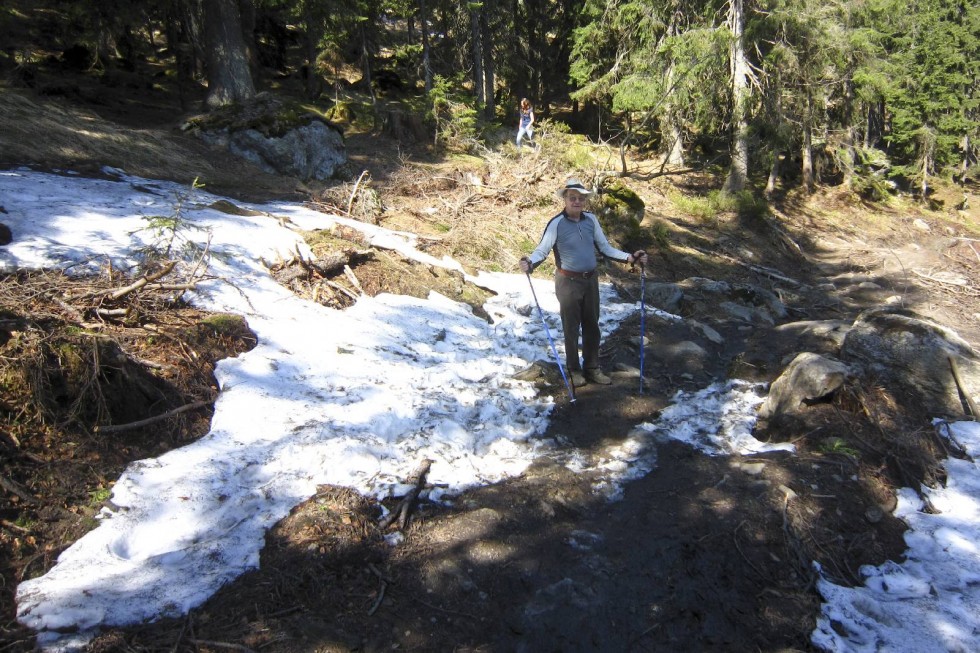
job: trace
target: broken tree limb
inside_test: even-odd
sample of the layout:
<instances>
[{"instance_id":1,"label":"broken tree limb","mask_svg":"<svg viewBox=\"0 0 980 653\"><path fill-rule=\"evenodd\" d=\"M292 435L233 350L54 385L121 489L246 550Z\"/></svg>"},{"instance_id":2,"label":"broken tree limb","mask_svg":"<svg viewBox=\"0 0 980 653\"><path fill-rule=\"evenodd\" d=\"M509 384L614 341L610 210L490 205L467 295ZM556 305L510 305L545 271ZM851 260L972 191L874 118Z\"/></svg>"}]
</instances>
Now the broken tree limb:
<instances>
[{"instance_id":1,"label":"broken tree limb","mask_svg":"<svg viewBox=\"0 0 980 653\"><path fill-rule=\"evenodd\" d=\"M352 270L349 265L344 265L344 274L356 289L363 295L364 291L359 281Z\"/></svg>"},{"instance_id":2,"label":"broken tree limb","mask_svg":"<svg viewBox=\"0 0 980 653\"><path fill-rule=\"evenodd\" d=\"M427 475L431 466L434 461L428 459L424 459L408 481L414 484L412 489L404 496L398 506L382 519L379 525L382 530L386 529L397 519L399 523L399 530L404 530L408 523L412 509L420 492L425 485Z\"/></svg>"},{"instance_id":3,"label":"broken tree limb","mask_svg":"<svg viewBox=\"0 0 980 653\"><path fill-rule=\"evenodd\" d=\"M165 276L171 272L176 265L176 261L170 261L160 270L152 274L145 275L129 286L116 290L108 294L109 298L115 300L120 298L140 288Z\"/></svg>"},{"instance_id":4,"label":"broken tree limb","mask_svg":"<svg viewBox=\"0 0 980 653\"><path fill-rule=\"evenodd\" d=\"M353 203L356 197L361 182L365 176L369 174L368 170L364 170L360 175L356 181L349 199L347 204L346 213L350 215Z\"/></svg>"},{"instance_id":5,"label":"broken tree limb","mask_svg":"<svg viewBox=\"0 0 980 653\"><path fill-rule=\"evenodd\" d=\"M0 487L17 496L30 505L37 505L39 502L34 496L29 493L27 489L14 481L0 475Z\"/></svg>"},{"instance_id":6,"label":"broken tree limb","mask_svg":"<svg viewBox=\"0 0 980 653\"><path fill-rule=\"evenodd\" d=\"M130 310L127 308L121 308L119 309L96 309L95 312L98 316L105 318L125 317L129 314Z\"/></svg>"},{"instance_id":7,"label":"broken tree limb","mask_svg":"<svg viewBox=\"0 0 980 653\"><path fill-rule=\"evenodd\" d=\"M367 613L369 617L374 614L382 603L388 583L391 582L375 565L368 563L368 568L374 575L378 577L380 584L377 598Z\"/></svg>"},{"instance_id":8,"label":"broken tree limb","mask_svg":"<svg viewBox=\"0 0 980 653\"><path fill-rule=\"evenodd\" d=\"M948 285L964 287L969 285L967 280L959 277L955 277L946 279L926 274L913 269L912 273L919 277L936 283Z\"/></svg>"},{"instance_id":9,"label":"broken tree limb","mask_svg":"<svg viewBox=\"0 0 980 653\"><path fill-rule=\"evenodd\" d=\"M186 411L192 410L210 405L212 400L194 402L181 406L156 416L125 424L98 426L93 430L97 433L108 433L119 432L136 428L148 425L168 418Z\"/></svg>"},{"instance_id":10,"label":"broken tree limb","mask_svg":"<svg viewBox=\"0 0 980 653\"><path fill-rule=\"evenodd\" d=\"M323 283L330 287L343 293L350 297L350 298L356 302L359 298L358 296L348 289L336 283L324 278Z\"/></svg>"},{"instance_id":11,"label":"broken tree limb","mask_svg":"<svg viewBox=\"0 0 980 653\"><path fill-rule=\"evenodd\" d=\"M974 401L964 384L955 359L953 356L947 356L955 384L970 414L974 420L980 419L980 414Z\"/></svg>"}]
</instances>

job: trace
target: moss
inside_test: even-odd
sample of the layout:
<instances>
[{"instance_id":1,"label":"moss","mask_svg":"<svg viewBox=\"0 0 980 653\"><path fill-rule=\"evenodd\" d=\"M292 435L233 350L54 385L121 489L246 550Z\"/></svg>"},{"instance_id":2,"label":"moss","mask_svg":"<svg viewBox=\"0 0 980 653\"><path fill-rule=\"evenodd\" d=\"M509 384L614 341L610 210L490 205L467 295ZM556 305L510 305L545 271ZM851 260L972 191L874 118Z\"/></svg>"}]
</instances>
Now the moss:
<instances>
[{"instance_id":1,"label":"moss","mask_svg":"<svg viewBox=\"0 0 980 653\"><path fill-rule=\"evenodd\" d=\"M640 224L645 212L645 204L638 195L619 180L615 180L603 187L594 207L609 240L621 247L630 248L644 246L650 240L644 234Z\"/></svg>"},{"instance_id":2,"label":"moss","mask_svg":"<svg viewBox=\"0 0 980 653\"><path fill-rule=\"evenodd\" d=\"M242 316L226 313L218 313L207 316L202 322L202 325L211 329L218 334L230 336L236 336L249 331L247 322Z\"/></svg>"},{"instance_id":3,"label":"moss","mask_svg":"<svg viewBox=\"0 0 980 653\"><path fill-rule=\"evenodd\" d=\"M316 119L331 124L324 114L311 105L261 92L255 99L249 102L221 107L206 114L194 117L184 123L187 130L218 131L222 130L235 131L253 129L270 138L281 137L291 130L309 124Z\"/></svg>"}]
</instances>

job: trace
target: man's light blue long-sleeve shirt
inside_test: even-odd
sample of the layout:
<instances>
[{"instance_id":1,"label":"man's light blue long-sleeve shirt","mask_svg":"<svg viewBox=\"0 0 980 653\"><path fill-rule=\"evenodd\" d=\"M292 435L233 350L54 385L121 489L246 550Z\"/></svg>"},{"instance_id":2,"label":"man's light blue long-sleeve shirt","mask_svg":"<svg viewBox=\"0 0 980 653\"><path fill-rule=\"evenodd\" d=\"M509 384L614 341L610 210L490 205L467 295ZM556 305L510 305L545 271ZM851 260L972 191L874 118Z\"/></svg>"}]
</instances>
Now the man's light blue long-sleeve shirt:
<instances>
[{"instance_id":1,"label":"man's light blue long-sleeve shirt","mask_svg":"<svg viewBox=\"0 0 980 653\"><path fill-rule=\"evenodd\" d=\"M596 250L612 259L622 262L628 262L629 254L613 247L608 241L595 215L588 212L582 212L579 221L572 221L563 211L549 221L545 228L541 241L529 257L534 268L547 258L549 251L554 251L557 267L568 271L585 273L594 270L597 265Z\"/></svg>"}]
</instances>

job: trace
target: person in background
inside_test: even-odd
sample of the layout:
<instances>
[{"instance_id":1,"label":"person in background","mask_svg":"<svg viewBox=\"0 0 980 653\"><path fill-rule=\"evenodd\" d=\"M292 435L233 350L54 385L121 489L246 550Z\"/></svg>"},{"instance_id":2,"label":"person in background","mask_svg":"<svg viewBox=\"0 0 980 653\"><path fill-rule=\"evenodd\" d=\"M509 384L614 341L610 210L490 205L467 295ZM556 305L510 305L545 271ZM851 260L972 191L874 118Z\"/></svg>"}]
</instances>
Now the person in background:
<instances>
[{"instance_id":1,"label":"person in background","mask_svg":"<svg viewBox=\"0 0 980 653\"><path fill-rule=\"evenodd\" d=\"M556 265L555 286L563 329L566 363L573 385L577 387L589 382L606 385L611 383L610 377L603 373L599 364L600 334L599 321L600 309L596 251L608 258L630 264L647 265L647 254L642 250L629 253L615 248L609 243L595 215L584 210L585 204L592 192L576 178L569 178L556 194L564 203L563 210L549 221L537 248L519 262L521 271L528 275L547 258L550 251L554 252ZM582 361L579 357L579 336L581 330Z\"/></svg>"},{"instance_id":2,"label":"person in background","mask_svg":"<svg viewBox=\"0 0 980 653\"><path fill-rule=\"evenodd\" d=\"M525 134L532 147L535 146L533 138L533 134L534 114L532 106L527 98L522 98L519 107L519 127L516 139L516 145L520 150Z\"/></svg>"}]
</instances>

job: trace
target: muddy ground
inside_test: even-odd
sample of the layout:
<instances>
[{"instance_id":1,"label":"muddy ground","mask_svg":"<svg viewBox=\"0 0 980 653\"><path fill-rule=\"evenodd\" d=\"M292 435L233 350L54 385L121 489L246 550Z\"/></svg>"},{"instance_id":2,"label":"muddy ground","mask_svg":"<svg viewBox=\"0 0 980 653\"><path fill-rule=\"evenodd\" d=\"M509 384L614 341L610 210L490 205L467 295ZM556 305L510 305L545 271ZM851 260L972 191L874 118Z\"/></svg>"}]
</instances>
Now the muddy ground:
<instances>
[{"instance_id":1,"label":"muddy ground","mask_svg":"<svg viewBox=\"0 0 980 653\"><path fill-rule=\"evenodd\" d=\"M593 479L544 456L519 478L467 492L445 506L419 501L398 545L385 543L378 506L344 488L324 487L268 533L259 566L182 618L104 632L91 646L91 651L264 651L290 653L321 651L806 651L820 608L813 561L838 583L855 583L861 565L902 559L904 524L890 516L896 486L942 481L939 459L944 454L925 416L874 384L855 385L779 424L758 424L759 439L794 442L798 453L710 458L674 441L657 443L657 466L612 503L594 491ZM778 292L790 310L784 321L852 318L898 294L906 306L952 327L977 347L980 300L976 290L915 276L909 269L950 270L976 281L980 257L955 222L933 213L890 211L885 226L868 230L864 207L835 192L776 206L785 234L727 215L707 224L672 212L661 190L648 190L648 220L667 220L678 238L654 249L647 283L677 281L696 276L752 283ZM101 415L89 414L76 400L89 386L73 389L63 365L64 391L48 401L31 394L31 377L4 376L0 513L0 651L31 651L33 636L15 622L15 583L46 572L61 551L91 527L113 481L129 461L158 454L207 433L210 408L206 405L154 426L113 435L93 432L85 425L109 415L114 423L129 422L127 386L106 377L100 388ZM770 382L802 344L781 331L692 307L684 315L707 323L723 337L697 365L677 353L677 344L692 339L690 329L647 317L647 384L642 395L636 378L638 317L629 318L603 345L603 365L613 376L612 386L583 386L572 405L554 373L542 377L541 388L558 399L547 437L596 457L624 438L637 423L654 420L678 389L695 390L728 377ZM213 399L212 361L252 346L247 330L215 326L193 308L141 297L141 320L98 327L132 358L162 365L141 367L171 407ZM1 313L9 334L0 345L6 371L26 355L38 356L37 370L51 369L52 344L77 347L82 370L96 345L77 342L77 325L86 316L55 301L71 283L119 285L119 279L85 280L20 275L5 278ZM354 259L351 269L369 294L385 291L426 293L431 285L445 294L477 303L453 276L412 274L411 264L385 255ZM395 145L365 135L350 142L357 163L374 166L377 188L393 175ZM420 214L433 198L409 194L386 198L405 215ZM605 277L629 297L640 292L636 273L614 268ZM811 207L835 204L844 216L828 223ZM806 346L829 351L832 343L810 343ZM912 225L924 216L932 231Z\"/></svg>"}]
</instances>

